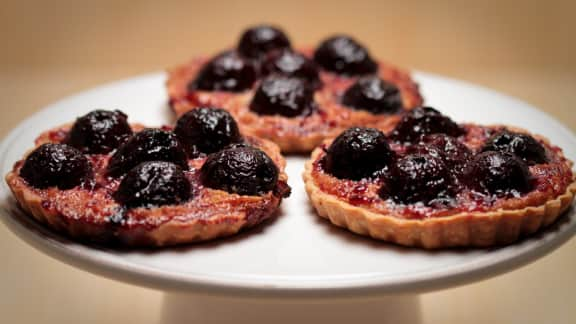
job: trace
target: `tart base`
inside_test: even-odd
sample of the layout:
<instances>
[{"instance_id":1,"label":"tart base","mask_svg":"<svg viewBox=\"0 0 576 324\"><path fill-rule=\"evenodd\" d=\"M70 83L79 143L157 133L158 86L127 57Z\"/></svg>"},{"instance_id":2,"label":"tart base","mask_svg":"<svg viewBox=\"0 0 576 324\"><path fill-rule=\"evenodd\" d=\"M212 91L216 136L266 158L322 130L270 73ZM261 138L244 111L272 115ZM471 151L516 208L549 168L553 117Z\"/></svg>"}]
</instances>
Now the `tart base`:
<instances>
[{"instance_id":1,"label":"tart base","mask_svg":"<svg viewBox=\"0 0 576 324\"><path fill-rule=\"evenodd\" d=\"M65 235L81 241L105 244L115 244L133 247L160 247L205 241L234 235L243 230L257 225L274 216L275 212L282 198L275 197L267 204L260 206L249 213L239 212L235 213L217 214L208 219L188 219L181 221L176 218L168 221L152 229L145 227L125 228L109 223L95 223L76 220L56 211L44 207L41 197L25 186L11 185L18 182L19 178L14 172L10 172L5 178L17 202L24 211L38 221Z\"/></svg>"},{"instance_id":2,"label":"tart base","mask_svg":"<svg viewBox=\"0 0 576 324\"><path fill-rule=\"evenodd\" d=\"M455 247L486 247L510 244L525 236L532 234L555 222L561 214L570 207L576 193L576 182L572 182L563 194L541 205L512 210L501 210L485 212L464 212L449 216L419 220L398 218L390 215L376 213L364 208L352 205L324 192L316 185L313 175L313 164L321 153L321 149L316 149L313 153L311 159L306 162L303 178L305 183L305 188L312 204L320 217L326 218L334 225L345 228L357 234L404 246L431 249L435 249Z\"/></svg>"}]
</instances>

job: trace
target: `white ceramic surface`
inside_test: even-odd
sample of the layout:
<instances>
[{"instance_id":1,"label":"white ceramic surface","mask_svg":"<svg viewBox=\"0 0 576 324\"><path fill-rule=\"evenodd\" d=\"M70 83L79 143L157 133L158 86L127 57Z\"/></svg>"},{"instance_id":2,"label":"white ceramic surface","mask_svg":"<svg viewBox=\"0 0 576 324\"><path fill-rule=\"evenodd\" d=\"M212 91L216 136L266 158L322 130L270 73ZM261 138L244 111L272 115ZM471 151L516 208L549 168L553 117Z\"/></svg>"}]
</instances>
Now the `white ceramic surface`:
<instances>
[{"instance_id":1,"label":"white ceramic surface","mask_svg":"<svg viewBox=\"0 0 576 324\"><path fill-rule=\"evenodd\" d=\"M543 256L569 239L576 230L576 215L572 210L554 226L540 234L505 248L453 250L431 252L400 247L357 236L332 226L316 216L308 203L301 177L304 157L288 157L288 169L293 195L284 201L279 217L273 221L236 237L203 244L154 251L148 250L118 251L78 244L52 233L23 215L17 208L4 181L0 186L1 219L14 233L39 250L67 263L98 274L140 285L161 289L248 295L307 296L331 296L402 292L417 292L443 288L482 279L511 270ZM77 116L96 108L123 109L132 121L154 126L173 122L173 117L166 104L163 73L155 73L107 85L70 97L45 108L15 128L0 146L0 174L7 174L12 164L31 148L34 139L40 131L72 120ZM563 148L570 159L576 159L576 137L558 122L527 104L483 88L430 74L417 73L426 102L460 121L472 121L482 123L505 123L522 127L546 136Z\"/></svg>"}]
</instances>

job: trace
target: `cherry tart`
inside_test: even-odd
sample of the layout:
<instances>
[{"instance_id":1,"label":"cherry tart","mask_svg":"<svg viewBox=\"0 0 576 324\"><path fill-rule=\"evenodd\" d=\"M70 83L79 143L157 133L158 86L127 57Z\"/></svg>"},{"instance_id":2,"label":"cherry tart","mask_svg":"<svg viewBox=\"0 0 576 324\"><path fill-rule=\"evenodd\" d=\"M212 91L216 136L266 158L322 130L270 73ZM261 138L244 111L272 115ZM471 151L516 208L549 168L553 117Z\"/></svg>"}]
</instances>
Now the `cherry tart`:
<instances>
[{"instance_id":1,"label":"cherry tart","mask_svg":"<svg viewBox=\"0 0 576 324\"><path fill-rule=\"evenodd\" d=\"M571 205L576 189L572 163L563 156L562 150L541 136L533 135L524 130L503 126L483 126L472 124L457 124L434 109L427 107L415 109L407 113L392 131L387 134L375 128L350 128L314 150L303 175L308 195L319 216L329 219L334 224L359 234L401 245L431 249L454 247L484 247L511 243L552 223Z\"/></svg>"},{"instance_id":2,"label":"cherry tart","mask_svg":"<svg viewBox=\"0 0 576 324\"><path fill-rule=\"evenodd\" d=\"M277 146L269 141L240 133L235 121L228 112L221 109L204 107L195 109L183 115L174 127L150 128L128 123L126 115L119 111L97 110L78 118L74 123L55 128L41 134L36 141L36 147L14 165L6 180L20 206L38 221L77 240L124 246L166 246L207 240L232 235L243 229L254 226L274 216L283 197L288 197L290 190L284 170L285 162Z\"/></svg>"},{"instance_id":3,"label":"cherry tart","mask_svg":"<svg viewBox=\"0 0 576 324\"><path fill-rule=\"evenodd\" d=\"M196 58L169 71L167 89L172 109L179 116L196 106L213 105L222 107L231 112L244 131L276 142L284 152L309 152L326 138L335 136L346 128L357 125L391 129L398 121L402 112L421 105L422 101L417 85L407 72L387 63L374 60L365 46L347 35L336 35L321 42L315 50L295 50L283 30L273 26L261 25L247 29L242 35L236 47L208 58Z\"/></svg>"}]
</instances>

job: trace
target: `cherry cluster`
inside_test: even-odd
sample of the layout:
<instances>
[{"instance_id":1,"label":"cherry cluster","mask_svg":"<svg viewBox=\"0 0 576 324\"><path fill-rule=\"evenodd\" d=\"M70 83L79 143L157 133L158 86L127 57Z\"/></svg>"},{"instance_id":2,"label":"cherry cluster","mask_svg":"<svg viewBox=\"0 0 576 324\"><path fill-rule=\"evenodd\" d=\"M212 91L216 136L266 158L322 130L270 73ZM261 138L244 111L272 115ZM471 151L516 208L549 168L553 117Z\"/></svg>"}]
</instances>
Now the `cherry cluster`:
<instances>
[{"instance_id":1,"label":"cherry cluster","mask_svg":"<svg viewBox=\"0 0 576 324\"><path fill-rule=\"evenodd\" d=\"M77 119L63 142L43 144L28 155L20 170L21 177L33 187L40 189L55 187L66 190L95 182L94 171L90 155L105 155L107 162L104 176L112 179L121 179L118 188L112 195L116 201L130 208L158 206L183 203L193 198L193 193L188 161L197 158L206 158L200 172L200 182L206 187L243 195L262 195L274 189L278 180L278 168L266 153L245 143L236 123L229 113L219 108L201 107L192 110L179 118L173 131L149 128L134 134L125 114L119 111L95 110Z\"/></svg>"},{"instance_id":2,"label":"cherry cluster","mask_svg":"<svg viewBox=\"0 0 576 324\"><path fill-rule=\"evenodd\" d=\"M460 192L467 189L483 194L501 197L526 193L532 189L532 178L528 166L547 162L546 151L542 144L531 136L503 130L497 132L489 138L479 150L473 151L464 142L465 129L433 108L421 107L407 113L388 136L376 129L368 128L351 128L339 135L326 150L326 154L322 161L323 170L338 178L358 181L380 179L382 184L379 194L383 199L391 199L397 203L408 204L423 203L429 205L445 202L453 198ZM392 150L391 143L400 149Z\"/></svg>"},{"instance_id":3,"label":"cherry cluster","mask_svg":"<svg viewBox=\"0 0 576 324\"><path fill-rule=\"evenodd\" d=\"M291 42L285 32L278 27L267 25L260 25L244 30L235 49L223 51L204 64L193 80L188 85L188 91L222 91L236 93L243 92L257 86L254 96L249 106L251 111L260 115L277 115L288 117L307 116L317 109L314 100L314 92L322 87L320 70L347 78L357 78L356 82L342 95L341 104L348 108L368 111L375 114L387 114L396 113L403 107L399 89L393 84L377 77L378 65L372 58L366 47L348 35L337 35L326 39L320 43L310 58L292 48Z\"/></svg>"}]
</instances>

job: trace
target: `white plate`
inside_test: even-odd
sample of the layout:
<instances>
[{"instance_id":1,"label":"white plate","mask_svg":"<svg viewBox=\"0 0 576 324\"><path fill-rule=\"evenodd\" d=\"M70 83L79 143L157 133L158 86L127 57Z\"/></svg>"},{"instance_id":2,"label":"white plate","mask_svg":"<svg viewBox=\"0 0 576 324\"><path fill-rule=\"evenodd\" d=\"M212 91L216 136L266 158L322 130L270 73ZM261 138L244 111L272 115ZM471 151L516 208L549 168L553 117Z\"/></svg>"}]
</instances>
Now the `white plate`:
<instances>
[{"instance_id":1,"label":"white plate","mask_svg":"<svg viewBox=\"0 0 576 324\"><path fill-rule=\"evenodd\" d=\"M576 216L572 210L553 227L533 237L504 248L455 250L433 252L399 247L358 236L336 228L316 216L308 203L301 178L304 157L289 157L287 170L293 190L292 196L283 202L281 215L274 221L236 237L203 244L152 251L117 251L77 244L52 233L23 215L16 207L3 180L0 189L3 214L2 219L13 232L38 249L62 261L92 272L116 279L154 288L266 295L320 295L410 292L438 289L478 280L514 269L548 253L569 239L576 230ZM0 173L5 175L31 145L39 132L59 124L72 121L77 116L96 108L121 109L128 113L131 121L154 125L170 123L174 120L166 104L163 73L156 73L110 84L67 98L44 109L15 128L0 146ZM520 101L462 82L422 73L415 74L428 104L438 108L459 121L472 121L482 123L505 123L526 128L533 132L545 135L564 149L568 158L576 159L576 137L562 125L545 114Z\"/></svg>"}]
</instances>

